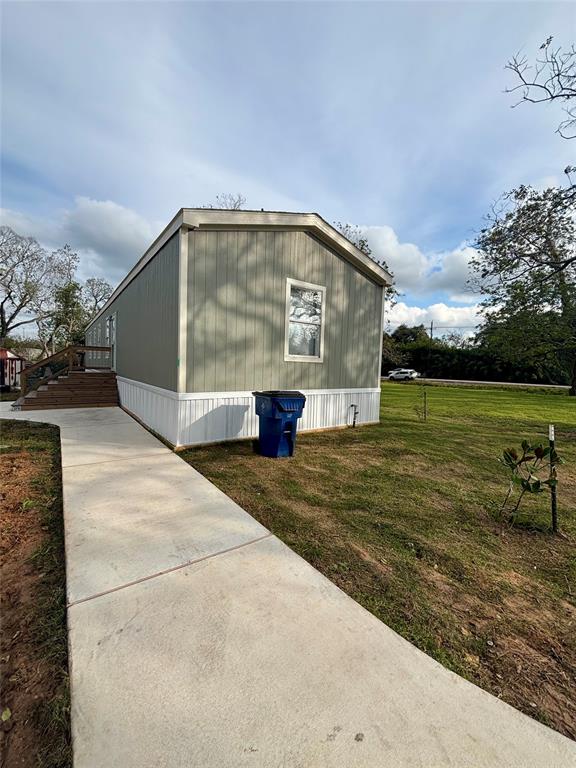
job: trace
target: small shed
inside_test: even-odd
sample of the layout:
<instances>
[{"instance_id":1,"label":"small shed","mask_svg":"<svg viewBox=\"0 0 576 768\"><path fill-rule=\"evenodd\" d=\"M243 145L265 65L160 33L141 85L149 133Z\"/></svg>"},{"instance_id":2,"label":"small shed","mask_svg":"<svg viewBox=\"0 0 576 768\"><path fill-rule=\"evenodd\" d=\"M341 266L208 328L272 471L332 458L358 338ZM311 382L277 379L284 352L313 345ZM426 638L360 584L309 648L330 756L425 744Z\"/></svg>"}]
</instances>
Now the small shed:
<instances>
[{"instance_id":1,"label":"small shed","mask_svg":"<svg viewBox=\"0 0 576 768\"><path fill-rule=\"evenodd\" d=\"M379 421L381 347L385 288L392 283L390 274L315 213L181 209L123 280L87 329L86 344L110 346L122 406L173 444L179 446L256 436L258 429L253 390L300 390L308 397L299 429L306 430L346 426L357 410L357 424ZM98 352L86 361L96 365Z\"/></svg>"},{"instance_id":2,"label":"small shed","mask_svg":"<svg viewBox=\"0 0 576 768\"><path fill-rule=\"evenodd\" d=\"M5 391L19 387L20 372L25 367L27 362L24 358L5 348L0 348L0 390Z\"/></svg>"}]
</instances>

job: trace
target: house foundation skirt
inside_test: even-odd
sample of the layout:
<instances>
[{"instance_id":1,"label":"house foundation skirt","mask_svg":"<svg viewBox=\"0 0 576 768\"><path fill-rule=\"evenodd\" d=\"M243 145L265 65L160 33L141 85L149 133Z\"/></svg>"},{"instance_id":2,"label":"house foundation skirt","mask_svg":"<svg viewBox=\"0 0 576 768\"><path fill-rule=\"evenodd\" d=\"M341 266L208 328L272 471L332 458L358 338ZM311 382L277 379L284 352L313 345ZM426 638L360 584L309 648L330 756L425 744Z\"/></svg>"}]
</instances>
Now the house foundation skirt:
<instances>
[{"instance_id":1,"label":"house foundation skirt","mask_svg":"<svg viewBox=\"0 0 576 768\"><path fill-rule=\"evenodd\" d=\"M252 392L240 391L224 392L178 393L119 376L117 380L121 406L174 446L179 447L231 440L256 438L258 434L258 418L255 412L255 400ZM381 390L377 388L302 390L306 397L306 403L302 417L298 425L298 432L351 426L356 412L356 425L377 423L379 419L380 399Z\"/></svg>"}]
</instances>

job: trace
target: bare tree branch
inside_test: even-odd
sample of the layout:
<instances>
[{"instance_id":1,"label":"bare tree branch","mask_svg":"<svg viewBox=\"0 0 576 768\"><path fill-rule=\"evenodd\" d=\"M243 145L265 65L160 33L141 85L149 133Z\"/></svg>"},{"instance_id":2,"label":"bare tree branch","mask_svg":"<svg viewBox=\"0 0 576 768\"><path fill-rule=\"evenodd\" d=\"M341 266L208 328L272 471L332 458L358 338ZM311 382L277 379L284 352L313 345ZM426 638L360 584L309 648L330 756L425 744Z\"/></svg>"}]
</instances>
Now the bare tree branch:
<instances>
[{"instance_id":1,"label":"bare tree branch","mask_svg":"<svg viewBox=\"0 0 576 768\"><path fill-rule=\"evenodd\" d=\"M569 139L576 138L576 48L574 44L566 51L559 46L553 49L552 44L553 39L551 35L540 47L540 51L535 60L534 64L530 64L526 55L516 54L507 64L505 68L514 73L518 81L516 84L506 89L507 93L521 92L521 97L512 107L516 107L523 103L538 103L559 101L564 104L565 119L560 122L557 131L563 138Z\"/></svg>"},{"instance_id":2,"label":"bare tree branch","mask_svg":"<svg viewBox=\"0 0 576 768\"><path fill-rule=\"evenodd\" d=\"M246 197L239 193L235 194L229 193L221 193L216 195L216 199L215 204L211 203L199 207L210 209L243 210L246 202Z\"/></svg>"}]
</instances>

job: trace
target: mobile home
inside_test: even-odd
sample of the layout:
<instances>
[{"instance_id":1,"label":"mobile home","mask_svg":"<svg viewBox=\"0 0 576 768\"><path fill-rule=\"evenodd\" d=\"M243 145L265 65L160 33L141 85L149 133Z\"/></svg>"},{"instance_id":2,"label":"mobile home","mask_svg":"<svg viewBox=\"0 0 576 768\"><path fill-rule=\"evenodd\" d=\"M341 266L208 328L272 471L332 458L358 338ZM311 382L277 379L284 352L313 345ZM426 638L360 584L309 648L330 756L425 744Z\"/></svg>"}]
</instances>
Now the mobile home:
<instances>
[{"instance_id":1,"label":"mobile home","mask_svg":"<svg viewBox=\"0 0 576 768\"><path fill-rule=\"evenodd\" d=\"M381 344L385 287L391 284L391 275L315 213L288 213L182 208L124 279L87 329L86 344L110 346L122 406L175 446L254 437L258 429L253 390L301 390L308 398L299 429L306 430L345 426L357 410L357 424L379 421Z\"/></svg>"}]
</instances>

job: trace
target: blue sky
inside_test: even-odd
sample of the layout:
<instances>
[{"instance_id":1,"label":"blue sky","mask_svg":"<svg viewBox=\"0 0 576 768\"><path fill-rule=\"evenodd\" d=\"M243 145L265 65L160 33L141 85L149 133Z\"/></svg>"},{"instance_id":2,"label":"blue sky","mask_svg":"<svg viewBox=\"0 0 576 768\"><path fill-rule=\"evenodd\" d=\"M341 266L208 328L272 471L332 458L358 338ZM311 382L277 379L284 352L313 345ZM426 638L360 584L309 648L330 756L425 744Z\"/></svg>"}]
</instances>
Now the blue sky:
<instances>
[{"instance_id":1,"label":"blue sky","mask_svg":"<svg viewBox=\"0 0 576 768\"><path fill-rule=\"evenodd\" d=\"M519 49L532 56L548 34L564 46L576 40L576 5L571 3L491 2L282 2L19 2L2 4L2 221L52 247L69 242L82 254L82 275L99 274L116 283L178 208L212 202L220 192L242 192L251 208L319 211L328 221L341 220L367 227L373 250L389 262L403 295L390 320L466 326L475 321L477 298L464 292L470 248L465 245L479 228L491 202L506 190L525 182L541 186L562 181L562 168L575 162L575 144L554 134L562 112L557 105L511 109L512 97L502 92L513 81L503 65Z\"/></svg>"}]
</instances>

